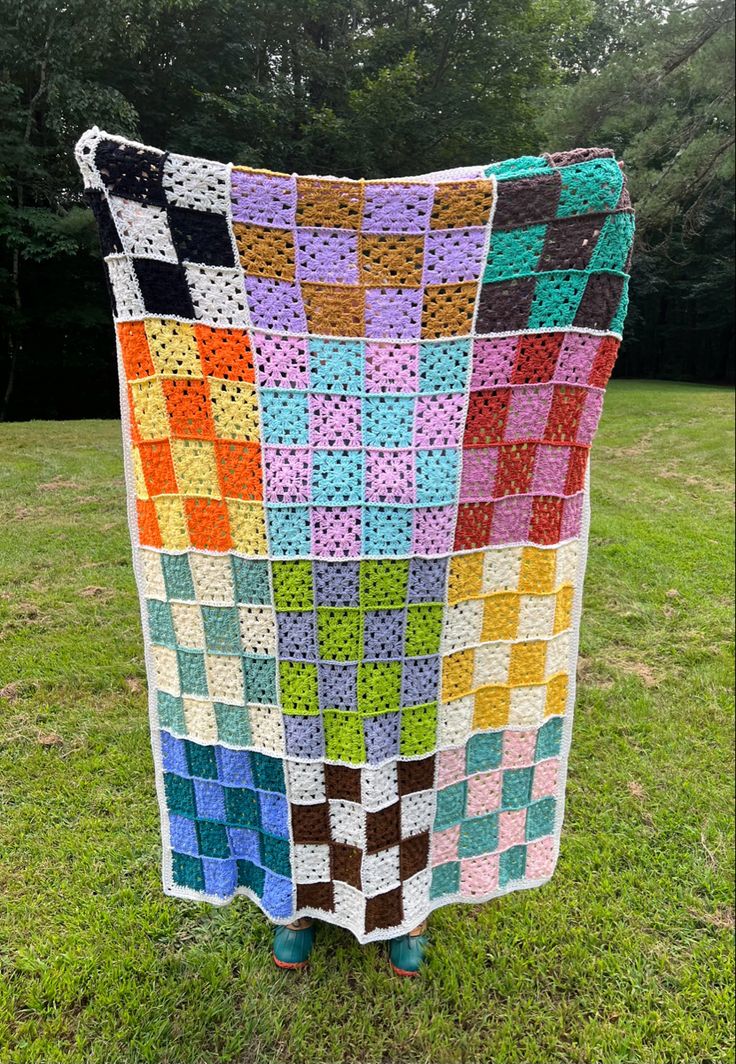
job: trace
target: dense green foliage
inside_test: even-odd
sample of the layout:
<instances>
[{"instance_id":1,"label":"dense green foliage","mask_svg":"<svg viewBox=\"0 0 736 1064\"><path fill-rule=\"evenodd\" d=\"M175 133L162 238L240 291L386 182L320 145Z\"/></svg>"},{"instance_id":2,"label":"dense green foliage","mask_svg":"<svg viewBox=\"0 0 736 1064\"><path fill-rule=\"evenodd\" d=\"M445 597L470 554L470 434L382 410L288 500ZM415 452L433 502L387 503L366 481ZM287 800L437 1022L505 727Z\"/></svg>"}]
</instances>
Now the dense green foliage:
<instances>
[{"instance_id":1,"label":"dense green foliage","mask_svg":"<svg viewBox=\"0 0 736 1064\"><path fill-rule=\"evenodd\" d=\"M733 131L731 111L733 0L439 0L105 0L0 0L0 403L5 417L109 415L117 408L111 330L96 240L71 152L77 136L91 124L175 150L270 168L369 176L401 174L591 143L610 144L625 158L640 219L640 243L628 340L619 367L629 374L726 379L733 345L733 312L731 307Z\"/></svg>"},{"instance_id":2,"label":"dense green foliage","mask_svg":"<svg viewBox=\"0 0 736 1064\"><path fill-rule=\"evenodd\" d=\"M348 932L322 925L309 973L279 974L269 959L269 925L254 905L241 898L224 910L166 898L159 883L159 837L148 734L142 647L124 506L119 424L101 421L0 425L0 519L7 531L0 572L0 848L3 855L0 915L0 1060L5 1064L574 1064L726 1064L733 1059L733 885L732 678L733 426L731 394L723 388L615 380L609 390L593 463L593 511L573 748L560 864L550 884L479 907L451 906L434 914L428 970L419 983L393 978L382 946L358 947Z\"/></svg>"}]
</instances>

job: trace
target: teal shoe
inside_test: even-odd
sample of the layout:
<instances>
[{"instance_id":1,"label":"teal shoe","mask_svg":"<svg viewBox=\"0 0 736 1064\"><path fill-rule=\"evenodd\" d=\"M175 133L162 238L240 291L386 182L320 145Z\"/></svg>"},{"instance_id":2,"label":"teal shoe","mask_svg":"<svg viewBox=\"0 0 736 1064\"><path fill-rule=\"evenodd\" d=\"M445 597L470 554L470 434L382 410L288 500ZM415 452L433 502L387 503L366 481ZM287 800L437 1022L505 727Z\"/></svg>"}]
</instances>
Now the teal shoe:
<instances>
[{"instance_id":1,"label":"teal shoe","mask_svg":"<svg viewBox=\"0 0 736 1064\"><path fill-rule=\"evenodd\" d=\"M419 975L429 940L427 933L416 935L407 934L390 941L389 957L392 968L397 975L408 977L415 977Z\"/></svg>"},{"instance_id":2,"label":"teal shoe","mask_svg":"<svg viewBox=\"0 0 736 1064\"><path fill-rule=\"evenodd\" d=\"M314 944L315 936L315 926L313 921L309 926L301 930L297 930L284 926L277 926L274 931L273 948L273 958L276 965L283 969L300 969L306 967Z\"/></svg>"}]
</instances>

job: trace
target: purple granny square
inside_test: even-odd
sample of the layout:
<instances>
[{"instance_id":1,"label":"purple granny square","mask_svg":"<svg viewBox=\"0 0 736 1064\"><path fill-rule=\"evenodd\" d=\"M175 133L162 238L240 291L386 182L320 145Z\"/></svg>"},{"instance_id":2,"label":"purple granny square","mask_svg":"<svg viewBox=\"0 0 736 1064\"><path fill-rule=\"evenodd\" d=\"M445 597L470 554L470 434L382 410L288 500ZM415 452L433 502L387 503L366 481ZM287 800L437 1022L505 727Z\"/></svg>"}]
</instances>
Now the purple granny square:
<instances>
[{"instance_id":1,"label":"purple granny square","mask_svg":"<svg viewBox=\"0 0 736 1064\"><path fill-rule=\"evenodd\" d=\"M399 755L400 732L400 712L390 712L363 719L363 726L367 761L372 764L379 763Z\"/></svg>"},{"instance_id":2,"label":"purple granny square","mask_svg":"<svg viewBox=\"0 0 736 1064\"><path fill-rule=\"evenodd\" d=\"M459 229L433 230L426 235L425 246L424 284L446 284L475 281L482 272L486 233L485 229L481 227Z\"/></svg>"},{"instance_id":3,"label":"purple granny square","mask_svg":"<svg viewBox=\"0 0 736 1064\"><path fill-rule=\"evenodd\" d=\"M402 680L402 706L420 705L436 701L438 697L438 690L440 671L438 655L428 657L409 658L404 661Z\"/></svg>"},{"instance_id":4,"label":"purple granny square","mask_svg":"<svg viewBox=\"0 0 736 1064\"><path fill-rule=\"evenodd\" d=\"M244 278L251 321L254 327L278 331L293 331L302 332L306 331L306 318L300 289L297 283L253 276Z\"/></svg>"},{"instance_id":5,"label":"purple granny square","mask_svg":"<svg viewBox=\"0 0 736 1064\"><path fill-rule=\"evenodd\" d=\"M413 557L410 562L410 566L408 590L408 600L413 603L428 602L435 602L444 603L446 598L446 588L447 558L431 558Z\"/></svg>"},{"instance_id":6,"label":"purple granny square","mask_svg":"<svg viewBox=\"0 0 736 1064\"><path fill-rule=\"evenodd\" d=\"M278 648L280 658L303 661L307 660L314 661L317 657L317 649L316 632L314 615L312 611L278 611L277 616L278 638Z\"/></svg>"},{"instance_id":7,"label":"purple granny square","mask_svg":"<svg viewBox=\"0 0 736 1064\"><path fill-rule=\"evenodd\" d=\"M359 602L359 562L344 562L314 561L313 566L313 572L314 592L317 605L326 606L357 606Z\"/></svg>"},{"instance_id":8,"label":"purple granny square","mask_svg":"<svg viewBox=\"0 0 736 1064\"><path fill-rule=\"evenodd\" d=\"M357 704L357 663L345 662L320 662L318 666L320 709L337 709L354 710Z\"/></svg>"},{"instance_id":9,"label":"purple granny square","mask_svg":"<svg viewBox=\"0 0 736 1064\"><path fill-rule=\"evenodd\" d=\"M421 327L423 294L423 289L395 288L366 288L366 297L365 328L367 337L384 338L411 339L419 335Z\"/></svg>"},{"instance_id":10,"label":"purple granny square","mask_svg":"<svg viewBox=\"0 0 736 1064\"><path fill-rule=\"evenodd\" d=\"M368 183L365 187L362 230L367 233L394 233L419 234L427 231L433 203L434 189L430 184Z\"/></svg>"},{"instance_id":11,"label":"purple granny square","mask_svg":"<svg viewBox=\"0 0 736 1064\"><path fill-rule=\"evenodd\" d=\"M272 336L256 332L253 336L256 363L261 387L308 388L309 380L307 341L303 338L284 336Z\"/></svg>"},{"instance_id":12,"label":"purple granny square","mask_svg":"<svg viewBox=\"0 0 736 1064\"><path fill-rule=\"evenodd\" d=\"M536 494L551 495L560 495L564 494L571 448L565 446L541 444L537 450L532 485L532 492Z\"/></svg>"},{"instance_id":13,"label":"purple granny square","mask_svg":"<svg viewBox=\"0 0 736 1064\"><path fill-rule=\"evenodd\" d=\"M361 507L313 507L311 514L312 548L315 555L322 558L354 558L361 554Z\"/></svg>"},{"instance_id":14,"label":"purple granny square","mask_svg":"<svg viewBox=\"0 0 736 1064\"><path fill-rule=\"evenodd\" d=\"M467 448L463 451L460 496L460 502L481 501L492 500L498 461L498 447L487 448Z\"/></svg>"},{"instance_id":15,"label":"purple granny square","mask_svg":"<svg viewBox=\"0 0 736 1064\"><path fill-rule=\"evenodd\" d=\"M331 449L360 446L361 440L361 398L357 397L332 394L326 395L311 394L309 399L310 417L310 441L313 446Z\"/></svg>"},{"instance_id":16,"label":"purple granny square","mask_svg":"<svg viewBox=\"0 0 736 1064\"><path fill-rule=\"evenodd\" d=\"M288 756L316 760L324 757L324 735L322 718L318 716L284 715L283 719L284 723L286 751Z\"/></svg>"},{"instance_id":17,"label":"purple granny square","mask_svg":"<svg viewBox=\"0 0 736 1064\"><path fill-rule=\"evenodd\" d=\"M516 336L486 339L475 339L473 347L473 357L471 379L471 389L477 389L502 387L508 385L511 381L515 363L518 338Z\"/></svg>"},{"instance_id":18,"label":"purple granny square","mask_svg":"<svg viewBox=\"0 0 736 1064\"><path fill-rule=\"evenodd\" d=\"M314 228L297 228L297 252L298 276L300 281L330 283L357 284L358 280L357 232L346 229Z\"/></svg>"},{"instance_id":19,"label":"purple granny square","mask_svg":"<svg viewBox=\"0 0 736 1064\"><path fill-rule=\"evenodd\" d=\"M231 186L232 190L232 213L233 221L284 228L291 228L295 222L296 194L296 183L292 177L281 177L233 170Z\"/></svg>"},{"instance_id":20,"label":"purple granny square","mask_svg":"<svg viewBox=\"0 0 736 1064\"><path fill-rule=\"evenodd\" d=\"M490 542L494 545L503 545L524 542L528 540L532 510L532 496L512 496L501 499L494 503Z\"/></svg>"},{"instance_id":21,"label":"purple granny square","mask_svg":"<svg viewBox=\"0 0 736 1064\"><path fill-rule=\"evenodd\" d=\"M311 452L309 448L266 446L262 449L264 453L264 480L266 501L273 503L293 503L308 502L310 498L311 472Z\"/></svg>"},{"instance_id":22,"label":"purple granny square","mask_svg":"<svg viewBox=\"0 0 736 1064\"><path fill-rule=\"evenodd\" d=\"M410 343L386 343L367 343L365 350L365 390L372 393L415 393L418 389L419 357L419 345Z\"/></svg>"},{"instance_id":23,"label":"purple granny square","mask_svg":"<svg viewBox=\"0 0 736 1064\"><path fill-rule=\"evenodd\" d=\"M365 612L363 616L363 650L365 659L384 660L393 660L400 659L403 655L404 628L405 622L404 610L398 609L392 610L370 610Z\"/></svg>"},{"instance_id":24,"label":"purple granny square","mask_svg":"<svg viewBox=\"0 0 736 1064\"><path fill-rule=\"evenodd\" d=\"M505 440L509 441L525 439L537 440L543 437L553 396L553 385L513 385L504 435Z\"/></svg>"},{"instance_id":25,"label":"purple granny square","mask_svg":"<svg viewBox=\"0 0 736 1064\"><path fill-rule=\"evenodd\" d=\"M444 507L418 507L414 510L413 521L413 549L420 554L436 555L446 553L452 550L456 512L456 506L446 506Z\"/></svg>"}]
</instances>

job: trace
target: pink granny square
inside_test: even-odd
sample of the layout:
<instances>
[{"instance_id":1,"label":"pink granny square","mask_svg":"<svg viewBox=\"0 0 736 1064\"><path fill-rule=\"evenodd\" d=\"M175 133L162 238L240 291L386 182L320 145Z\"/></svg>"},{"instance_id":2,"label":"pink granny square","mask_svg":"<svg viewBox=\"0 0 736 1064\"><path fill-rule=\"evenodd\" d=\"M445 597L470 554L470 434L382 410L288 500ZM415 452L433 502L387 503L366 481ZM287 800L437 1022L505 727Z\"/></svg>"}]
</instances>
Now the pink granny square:
<instances>
[{"instance_id":1,"label":"pink granny square","mask_svg":"<svg viewBox=\"0 0 736 1064\"><path fill-rule=\"evenodd\" d=\"M436 788L438 789L461 780L465 777L465 748L455 748L439 752L439 762Z\"/></svg>"},{"instance_id":2,"label":"pink granny square","mask_svg":"<svg viewBox=\"0 0 736 1064\"><path fill-rule=\"evenodd\" d=\"M503 545L524 542L529 539L529 530L532 512L532 496L513 496L498 500L493 505L493 512L490 541L492 545Z\"/></svg>"},{"instance_id":3,"label":"pink granny square","mask_svg":"<svg viewBox=\"0 0 736 1064\"><path fill-rule=\"evenodd\" d=\"M498 854L488 854L465 859L461 862L461 875L460 880L462 893L481 896L492 893L498 888L499 876L499 859Z\"/></svg>"},{"instance_id":4,"label":"pink granny square","mask_svg":"<svg viewBox=\"0 0 736 1064\"><path fill-rule=\"evenodd\" d=\"M414 453L412 449L377 450L371 449L366 452L366 477L365 497L368 502L409 504L415 501Z\"/></svg>"},{"instance_id":5,"label":"pink granny square","mask_svg":"<svg viewBox=\"0 0 736 1064\"><path fill-rule=\"evenodd\" d=\"M577 432L576 442L587 444L591 443L595 434L602 411L603 401L603 392L589 391L584 403Z\"/></svg>"},{"instance_id":6,"label":"pink granny square","mask_svg":"<svg viewBox=\"0 0 736 1064\"><path fill-rule=\"evenodd\" d=\"M500 807L502 792L502 773L498 771L491 771L470 777L468 781L467 806L467 816L476 816L493 812Z\"/></svg>"},{"instance_id":7,"label":"pink granny square","mask_svg":"<svg viewBox=\"0 0 736 1064\"><path fill-rule=\"evenodd\" d=\"M446 553L452 550L455 520L455 507L450 505L445 507L418 507L414 510L413 519L413 532L412 549L416 554L436 555Z\"/></svg>"},{"instance_id":8,"label":"pink granny square","mask_svg":"<svg viewBox=\"0 0 736 1064\"><path fill-rule=\"evenodd\" d=\"M504 768L511 768L528 767L534 763L537 734L537 728L532 730L518 731L508 730L504 733L503 744L503 758L502 763Z\"/></svg>"},{"instance_id":9,"label":"pink granny square","mask_svg":"<svg viewBox=\"0 0 736 1064\"><path fill-rule=\"evenodd\" d=\"M445 395L428 395L418 397L416 405L414 438L416 447L437 448L458 446L462 435L465 398L459 393Z\"/></svg>"},{"instance_id":10,"label":"pink granny square","mask_svg":"<svg viewBox=\"0 0 736 1064\"><path fill-rule=\"evenodd\" d=\"M263 334L255 331L253 335L255 354L255 359L258 372L260 385L264 387L305 388L309 387L307 341L302 338Z\"/></svg>"},{"instance_id":11,"label":"pink granny square","mask_svg":"<svg viewBox=\"0 0 736 1064\"><path fill-rule=\"evenodd\" d=\"M267 446L264 449L264 476L266 501L276 503L289 503L308 502L310 498L311 470L311 451L307 448Z\"/></svg>"},{"instance_id":12,"label":"pink granny square","mask_svg":"<svg viewBox=\"0 0 736 1064\"><path fill-rule=\"evenodd\" d=\"M543 438L553 394L553 385L514 385L512 389L511 401L505 428L504 437L508 441L525 439L534 440Z\"/></svg>"},{"instance_id":13,"label":"pink granny square","mask_svg":"<svg viewBox=\"0 0 736 1064\"><path fill-rule=\"evenodd\" d=\"M578 494L564 499L560 536L561 540L572 538L576 538L580 533L582 523L583 493Z\"/></svg>"},{"instance_id":14,"label":"pink granny square","mask_svg":"<svg viewBox=\"0 0 736 1064\"><path fill-rule=\"evenodd\" d=\"M558 359L557 371L554 375L555 381L582 385L586 384L601 342L600 337L577 333L567 333L562 343Z\"/></svg>"},{"instance_id":15,"label":"pink granny square","mask_svg":"<svg viewBox=\"0 0 736 1064\"><path fill-rule=\"evenodd\" d=\"M456 825L446 830L433 833L432 838L432 865L435 866L450 861L454 861L458 859L458 845L460 830L460 825Z\"/></svg>"},{"instance_id":16,"label":"pink granny square","mask_svg":"<svg viewBox=\"0 0 736 1064\"><path fill-rule=\"evenodd\" d=\"M493 446L485 448L467 448L463 450L460 495L460 502L487 501L492 500L498 460L498 448Z\"/></svg>"},{"instance_id":17,"label":"pink granny square","mask_svg":"<svg viewBox=\"0 0 736 1064\"><path fill-rule=\"evenodd\" d=\"M471 389L478 389L503 387L510 384L515 362L518 338L514 336L488 339L475 340L473 347L473 357L471 377Z\"/></svg>"},{"instance_id":18,"label":"pink granny square","mask_svg":"<svg viewBox=\"0 0 736 1064\"><path fill-rule=\"evenodd\" d=\"M315 554L324 558L352 558L359 557L361 552L361 507L313 507L311 514L312 548Z\"/></svg>"},{"instance_id":19,"label":"pink granny square","mask_svg":"<svg viewBox=\"0 0 736 1064\"><path fill-rule=\"evenodd\" d=\"M560 495L564 494L571 448L561 445L550 445L540 444L537 451L532 486L532 492L549 495Z\"/></svg>"},{"instance_id":20,"label":"pink granny square","mask_svg":"<svg viewBox=\"0 0 736 1064\"><path fill-rule=\"evenodd\" d=\"M499 848L503 850L515 845L524 843L525 839L526 815L526 809L502 812L499 815Z\"/></svg>"},{"instance_id":21,"label":"pink granny square","mask_svg":"<svg viewBox=\"0 0 736 1064\"><path fill-rule=\"evenodd\" d=\"M532 799L538 799L555 795L557 790L558 782L559 761L556 757L538 763L534 769L532 791Z\"/></svg>"},{"instance_id":22,"label":"pink granny square","mask_svg":"<svg viewBox=\"0 0 736 1064\"><path fill-rule=\"evenodd\" d=\"M418 387L419 345L402 343L366 343L365 352L365 390L374 393L415 393Z\"/></svg>"},{"instance_id":23,"label":"pink granny square","mask_svg":"<svg viewBox=\"0 0 736 1064\"><path fill-rule=\"evenodd\" d=\"M309 398L310 418L310 441L314 447L323 447L331 449L344 447L361 446L361 397L332 394L328 395L311 394Z\"/></svg>"},{"instance_id":24,"label":"pink granny square","mask_svg":"<svg viewBox=\"0 0 736 1064\"><path fill-rule=\"evenodd\" d=\"M555 843L553 837L549 836L532 842L527 845L526 858L526 877L531 880L548 878L552 875L556 862Z\"/></svg>"}]
</instances>

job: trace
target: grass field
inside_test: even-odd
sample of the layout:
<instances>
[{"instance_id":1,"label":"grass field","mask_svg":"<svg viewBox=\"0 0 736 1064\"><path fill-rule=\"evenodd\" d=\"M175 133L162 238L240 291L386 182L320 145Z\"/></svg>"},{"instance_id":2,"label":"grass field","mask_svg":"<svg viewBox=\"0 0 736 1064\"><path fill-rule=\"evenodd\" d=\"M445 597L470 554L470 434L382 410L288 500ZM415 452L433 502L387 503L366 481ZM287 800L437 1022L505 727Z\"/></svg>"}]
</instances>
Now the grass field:
<instances>
[{"instance_id":1,"label":"grass field","mask_svg":"<svg viewBox=\"0 0 736 1064\"><path fill-rule=\"evenodd\" d=\"M559 867L550 885L478 908L445 908L432 919L434 943L425 978L413 983L392 978L382 946L358 947L345 931L323 929L311 969L294 977L277 972L270 963L268 923L244 898L222 910L165 898L160 889L158 824L149 747L141 636L124 510L119 424L104 421L0 425L0 1058L1 1064L71 1062L186 1064L338 1064L361 1061L403 1064L633 1064L717 1062L732 1060L732 511L733 395L725 390L674 384L614 382L592 458L593 516L566 827Z\"/></svg>"}]
</instances>

